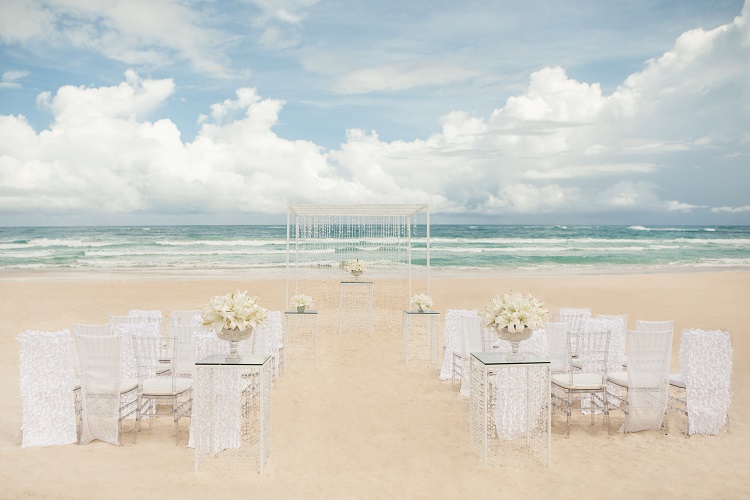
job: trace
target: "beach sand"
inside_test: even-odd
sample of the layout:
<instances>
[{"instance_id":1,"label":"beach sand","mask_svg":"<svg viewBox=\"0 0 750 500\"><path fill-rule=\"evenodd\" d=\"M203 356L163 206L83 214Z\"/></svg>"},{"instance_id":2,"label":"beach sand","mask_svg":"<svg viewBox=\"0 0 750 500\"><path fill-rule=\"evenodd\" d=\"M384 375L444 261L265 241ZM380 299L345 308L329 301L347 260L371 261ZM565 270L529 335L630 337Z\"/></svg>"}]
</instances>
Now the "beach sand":
<instances>
[{"instance_id":1,"label":"beach sand","mask_svg":"<svg viewBox=\"0 0 750 500\"><path fill-rule=\"evenodd\" d=\"M435 310L483 307L494 294L511 289L531 292L554 310L560 307L589 307L598 314L627 314L629 329L639 320L675 320L672 372L678 371L679 336L684 328L727 329L733 333L734 365L732 385L731 434L724 430L717 436L684 437L684 416L669 413L670 435L655 431L609 435L599 416L592 428L586 415L574 417L569 438L564 436L564 418L555 414L552 439L552 462L549 469L529 461L503 467L483 465L470 446L468 436L468 401L449 382L438 381L439 367L421 363L403 364L399 334L374 331L373 336L340 335L328 325L320 329L318 366L289 365L273 387L272 420L272 451L263 476L256 471L195 473L193 449L186 447L189 419L181 421L181 445L175 445L170 417L162 417L133 444L133 433L126 433L124 447L100 443L21 449L18 336L25 329L60 330L77 323L104 323L110 315L123 315L130 309L190 309L203 307L209 297L242 288L260 296L266 308L284 310L284 279L185 277L122 275L0 275L0 452L0 498L550 498L746 498L750 495L749 420L750 405L747 310L750 300L750 273L729 271L658 274L584 275L494 274L485 277L435 274L430 285Z\"/></svg>"}]
</instances>

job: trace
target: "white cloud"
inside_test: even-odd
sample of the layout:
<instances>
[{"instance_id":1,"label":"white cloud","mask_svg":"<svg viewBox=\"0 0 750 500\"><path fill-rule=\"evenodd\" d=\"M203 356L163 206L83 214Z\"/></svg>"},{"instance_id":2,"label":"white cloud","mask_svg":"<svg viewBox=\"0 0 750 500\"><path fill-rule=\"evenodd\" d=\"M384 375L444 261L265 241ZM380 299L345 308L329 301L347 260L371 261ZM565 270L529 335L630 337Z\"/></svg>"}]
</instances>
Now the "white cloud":
<instances>
[{"instance_id":1,"label":"white cloud","mask_svg":"<svg viewBox=\"0 0 750 500\"><path fill-rule=\"evenodd\" d=\"M0 89L9 88L18 89L16 88L21 88L21 84L17 81L27 76L30 73L27 71L15 71L11 70L9 71L5 71L0 77Z\"/></svg>"},{"instance_id":2,"label":"white cloud","mask_svg":"<svg viewBox=\"0 0 750 500\"><path fill-rule=\"evenodd\" d=\"M432 60L419 59L399 61L347 72L339 77L337 82L333 87L333 91L344 94L359 94L371 92L401 90L429 86L442 86L475 78L480 75L479 71L467 67L459 61L451 61L450 59Z\"/></svg>"},{"instance_id":3,"label":"white cloud","mask_svg":"<svg viewBox=\"0 0 750 500\"><path fill-rule=\"evenodd\" d=\"M707 181L737 183L737 178L713 173L715 158L721 158L721 168L736 165L749 153L750 131L736 123L747 123L749 111L729 91L747 87L746 63L750 44L734 44L749 33L743 17L717 30L692 32L680 38L668 55L655 59L607 96L597 83L579 82L558 66L533 72L526 87L485 117L459 108L442 116L440 129L422 140L383 140L377 132L351 128L342 146L328 151L309 141L284 139L275 133L285 102L262 97L255 88L242 87L231 97L212 105L197 117L201 127L193 140L185 142L173 121L159 118L159 112L176 90L172 79L142 79L131 70L120 85L97 87L62 86L54 93L40 93L37 101L53 114L50 127L37 133L22 116L0 115L0 214L99 211L114 213L174 214L193 213L284 213L288 202L331 203L429 203L434 213L500 215L553 215L645 213L668 216L713 207L712 214L744 214L750 212L744 200L724 199L726 195L695 187ZM382 66L366 78L352 79L344 88L361 92L390 86L403 88L437 82L445 84L467 76L461 67L448 62L443 66ZM704 165L702 179L692 179L695 164Z\"/></svg>"},{"instance_id":4,"label":"white cloud","mask_svg":"<svg viewBox=\"0 0 750 500\"><path fill-rule=\"evenodd\" d=\"M746 205L742 206L732 207L728 206L716 207L711 208L711 213L730 213L734 214L739 213L745 213L750 212L750 205Z\"/></svg>"},{"instance_id":5,"label":"white cloud","mask_svg":"<svg viewBox=\"0 0 750 500\"><path fill-rule=\"evenodd\" d=\"M137 0L109 2L58 0L4 0L0 5L0 38L7 43L28 44L43 42L60 47L69 44L76 48L100 53L108 58L131 65L170 66L176 61L188 61L196 71L222 77L231 76L224 48L232 38L220 31L202 26L203 21L201 13L176 0Z\"/></svg>"}]
</instances>

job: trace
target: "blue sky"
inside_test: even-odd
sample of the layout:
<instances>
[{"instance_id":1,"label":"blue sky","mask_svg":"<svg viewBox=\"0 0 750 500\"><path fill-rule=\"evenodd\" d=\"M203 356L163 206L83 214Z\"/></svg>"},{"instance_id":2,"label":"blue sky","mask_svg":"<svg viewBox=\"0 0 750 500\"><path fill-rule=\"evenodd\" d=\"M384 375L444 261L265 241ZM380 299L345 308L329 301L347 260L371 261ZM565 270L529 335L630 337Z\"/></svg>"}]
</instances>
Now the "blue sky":
<instances>
[{"instance_id":1,"label":"blue sky","mask_svg":"<svg viewBox=\"0 0 750 500\"><path fill-rule=\"evenodd\" d=\"M210 0L178 1L162 0L3 0L0 4L0 225L211 223L259 223L284 221L288 203L429 203L434 222L650 224L749 224L750 220L748 157L750 150L750 7L741 1L444 1Z\"/></svg>"}]
</instances>

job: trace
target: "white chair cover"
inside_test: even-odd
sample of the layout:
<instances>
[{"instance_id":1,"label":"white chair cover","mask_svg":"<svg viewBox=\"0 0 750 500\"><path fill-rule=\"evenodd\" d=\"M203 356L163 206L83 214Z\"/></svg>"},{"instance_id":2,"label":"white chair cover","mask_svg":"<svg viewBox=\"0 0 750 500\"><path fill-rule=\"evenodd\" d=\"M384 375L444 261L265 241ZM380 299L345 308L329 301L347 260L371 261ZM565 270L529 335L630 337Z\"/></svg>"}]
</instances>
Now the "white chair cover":
<instances>
[{"instance_id":1,"label":"white chair cover","mask_svg":"<svg viewBox=\"0 0 750 500\"><path fill-rule=\"evenodd\" d=\"M465 315L477 316L477 310L447 309L445 314L444 325L444 355L439 380L451 380L453 376L453 353L461 353L461 329L460 316Z\"/></svg>"},{"instance_id":2,"label":"white chair cover","mask_svg":"<svg viewBox=\"0 0 750 500\"><path fill-rule=\"evenodd\" d=\"M82 427L81 444L86 444L96 439L114 444L119 444L119 425L121 401L120 393L123 382L121 367L122 359L122 337L115 335L98 335L94 336L79 335L75 337L82 391ZM137 390L132 393L137 400ZM139 387L135 382L135 388Z\"/></svg>"},{"instance_id":3,"label":"white chair cover","mask_svg":"<svg viewBox=\"0 0 750 500\"><path fill-rule=\"evenodd\" d=\"M460 316L461 336L461 345L460 354L463 361L461 382L460 389L461 394L468 397L470 392L470 382L471 378L469 357L471 352L479 352L484 351L481 318L477 315L471 315L465 314Z\"/></svg>"},{"instance_id":4,"label":"white chair cover","mask_svg":"<svg viewBox=\"0 0 750 500\"><path fill-rule=\"evenodd\" d=\"M635 432L643 430L658 430L662 427L669 396L669 370L672 341L672 331L654 332L631 331L628 335L628 375L627 411L623 427L623 432Z\"/></svg>"},{"instance_id":5,"label":"white chair cover","mask_svg":"<svg viewBox=\"0 0 750 500\"><path fill-rule=\"evenodd\" d=\"M201 325L202 323L201 310L197 309L193 310L171 310L168 317L168 325Z\"/></svg>"},{"instance_id":6,"label":"white chair cover","mask_svg":"<svg viewBox=\"0 0 750 500\"><path fill-rule=\"evenodd\" d=\"M607 322L611 331L610 337L609 350L608 372L621 371L623 366L626 362L626 356L625 351L626 347L627 315L595 315L594 320Z\"/></svg>"},{"instance_id":7,"label":"white chair cover","mask_svg":"<svg viewBox=\"0 0 750 500\"><path fill-rule=\"evenodd\" d=\"M18 335L20 358L20 391L22 403L22 447L61 445L76 443L76 421L73 394L73 354L68 330L53 332L28 330Z\"/></svg>"},{"instance_id":8,"label":"white chair cover","mask_svg":"<svg viewBox=\"0 0 750 500\"><path fill-rule=\"evenodd\" d=\"M685 377L687 396L687 406L690 434L700 434L715 435L727 422L727 415L730 403L731 376L733 360L733 352L730 333L726 331L691 329L683 332L680 348L681 365L685 368Z\"/></svg>"},{"instance_id":9,"label":"white chair cover","mask_svg":"<svg viewBox=\"0 0 750 500\"><path fill-rule=\"evenodd\" d=\"M571 324L570 333L571 331L570 339L575 343L572 347L572 351L574 355L577 355L577 337L579 332L582 331L583 323L591 318L591 308L560 308L556 317L556 322L566 322Z\"/></svg>"}]
</instances>

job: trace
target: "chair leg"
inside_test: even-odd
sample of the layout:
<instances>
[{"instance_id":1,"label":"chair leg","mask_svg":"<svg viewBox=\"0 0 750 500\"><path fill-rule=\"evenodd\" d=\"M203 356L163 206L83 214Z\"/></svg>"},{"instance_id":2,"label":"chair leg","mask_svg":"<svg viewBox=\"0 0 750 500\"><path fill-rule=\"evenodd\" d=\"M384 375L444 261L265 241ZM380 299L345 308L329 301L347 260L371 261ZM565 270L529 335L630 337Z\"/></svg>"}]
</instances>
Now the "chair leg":
<instances>
[{"instance_id":1,"label":"chair leg","mask_svg":"<svg viewBox=\"0 0 750 500\"><path fill-rule=\"evenodd\" d=\"M568 391L568 404L566 418L566 437L569 437L570 423L571 416L572 412L572 392Z\"/></svg>"}]
</instances>

